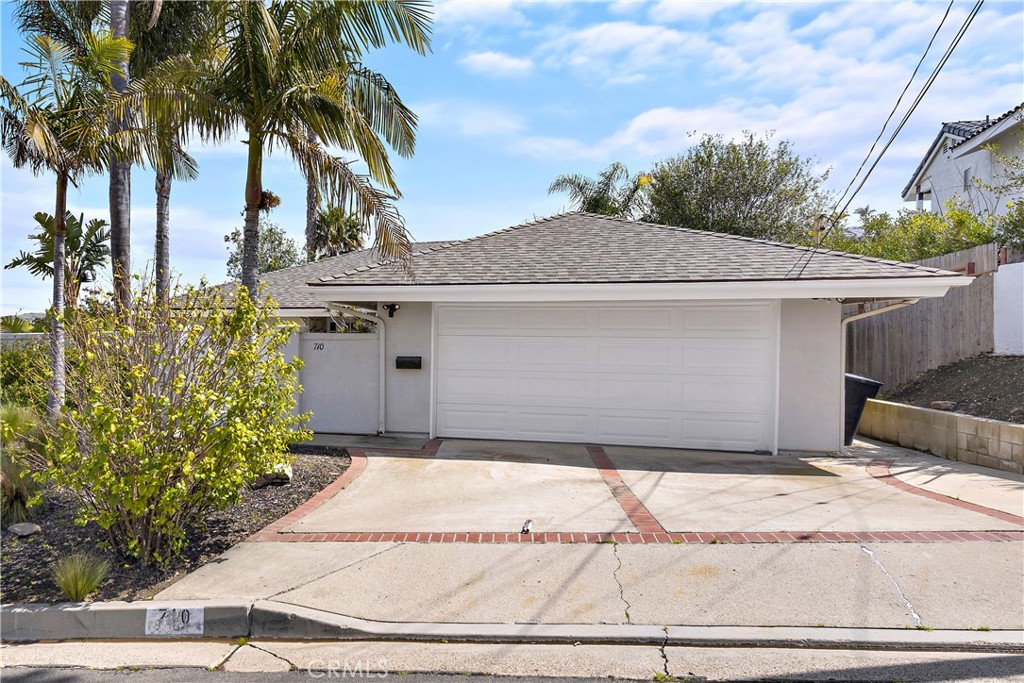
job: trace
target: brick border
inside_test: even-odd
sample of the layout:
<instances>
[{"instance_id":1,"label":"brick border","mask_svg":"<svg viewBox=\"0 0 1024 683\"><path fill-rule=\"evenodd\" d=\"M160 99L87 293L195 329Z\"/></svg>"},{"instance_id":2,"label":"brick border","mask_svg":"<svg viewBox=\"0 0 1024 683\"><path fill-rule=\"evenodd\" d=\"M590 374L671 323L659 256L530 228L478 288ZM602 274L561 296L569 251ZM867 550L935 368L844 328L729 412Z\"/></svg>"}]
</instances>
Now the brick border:
<instances>
[{"instance_id":1,"label":"brick border","mask_svg":"<svg viewBox=\"0 0 1024 683\"><path fill-rule=\"evenodd\" d=\"M602 478L636 530L641 533L665 534L666 530L649 511L622 479L620 474L603 448L596 445L587 445L586 449Z\"/></svg>"},{"instance_id":2,"label":"brick border","mask_svg":"<svg viewBox=\"0 0 1024 683\"><path fill-rule=\"evenodd\" d=\"M747 532L726 531L712 532L667 532L625 483L614 464L601 446L587 445L586 449L602 478L637 531L633 532L543 532L526 534L511 532L289 532L284 529L300 520L351 484L365 471L368 460L366 452L413 457L433 457L444 441L433 438L421 450L347 447L352 463L342 476L292 511L249 537L248 542L349 542L509 544L729 544L947 542L1024 542L1024 530L974 531L905 531L845 532L833 531ZM978 512L1012 523L1024 523L1024 518L920 489L899 480L888 471L893 461L875 460L866 469L874 477L905 491Z\"/></svg>"},{"instance_id":3,"label":"brick border","mask_svg":"<svg viewBox=\"0 0 1024 683\"><path fill-rule=\"evenodd\" d=\"M870 462L866 470L874 477L900 490L943 503L989 516L1002 521L1020 525L1024 525L1024 517L962 500L915 486L901 480L890 472L891 467L896 461L889 459L878 459Z\"/></svg>"}]
</instances>

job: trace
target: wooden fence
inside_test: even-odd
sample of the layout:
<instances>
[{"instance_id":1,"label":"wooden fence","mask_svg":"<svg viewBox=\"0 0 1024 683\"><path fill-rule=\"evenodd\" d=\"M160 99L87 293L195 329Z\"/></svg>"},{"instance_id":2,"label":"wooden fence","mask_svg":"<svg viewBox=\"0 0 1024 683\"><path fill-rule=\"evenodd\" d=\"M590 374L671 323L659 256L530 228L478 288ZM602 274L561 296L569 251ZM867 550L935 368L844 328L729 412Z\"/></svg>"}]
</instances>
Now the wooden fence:
<instances>
[{"instance_id":1,"label":"wooden fence","mask_svg":"<svg viewBox=\"0 0 1024 683\"><path fill-rule=\"evenodd\" d=\"M1021 254L1001 251L992 243L920 261L923 265L976 275L970 286L953 288L941 299L923 299L915 305L852 322L847 327L847 372L874 378L885 383L885 389L890 391L908 382L924 371L966 358L993 351L993 274L1002 258L1004 263L1021 260ZM843 307L844 316L888 305L884 302L876 304L848 304Z\"/></svg>"}]
</instances>

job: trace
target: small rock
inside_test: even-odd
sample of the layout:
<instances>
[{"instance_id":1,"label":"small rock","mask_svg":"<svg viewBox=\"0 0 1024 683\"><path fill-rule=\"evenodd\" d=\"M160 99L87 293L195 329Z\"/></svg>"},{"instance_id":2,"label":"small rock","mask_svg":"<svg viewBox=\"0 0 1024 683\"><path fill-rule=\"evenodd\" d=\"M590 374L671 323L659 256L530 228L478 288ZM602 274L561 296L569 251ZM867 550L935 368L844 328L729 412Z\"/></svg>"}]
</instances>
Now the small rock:
<instances>
[{"instance_id":1,"label":"small rock","mask_svg":"<svg viewBox=\"0 0 1024 683\"><path fill-rule=\"evenodd\" d=\"M41 528L38 524L26 522L9 525L7 530L19 537L27 537L40 532Z\"/></svg>"},{"instance_id":2,"label":"small rock","mask_svg":"<svg viewBox=\"0 0 1024 683\"><path fill-rule=\"evenodd\" d=\"M946 411L954 411L957 407L957 403L953 401L934 401L930 403L930 408L937 410Z\"/></svg>"},{"instance_id":3,"label":"small rock","mask_svg":"<svg viewBox=\"0 0 1024 683\"><path fill-rule=\"evenodd\" d=\"M288 464L276 465L272 471L256 478L250 485L252 489L259 489L268 486L280 486L290 483L293 475L292 466Z\"/></svg>"}]
</instances>

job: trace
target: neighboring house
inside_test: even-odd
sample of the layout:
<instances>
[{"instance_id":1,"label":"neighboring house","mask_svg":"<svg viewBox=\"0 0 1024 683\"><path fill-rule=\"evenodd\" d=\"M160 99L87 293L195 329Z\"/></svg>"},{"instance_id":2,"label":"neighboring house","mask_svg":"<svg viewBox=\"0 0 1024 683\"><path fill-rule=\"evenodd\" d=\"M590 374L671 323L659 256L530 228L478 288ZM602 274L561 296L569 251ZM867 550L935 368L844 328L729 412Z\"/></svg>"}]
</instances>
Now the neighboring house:
<instances>
[{"instance_id":1,"label":"neighboring house","mask_svg":"<svg viewBox=\"0 0 1024 683\"><path fill-rule=\"evenodd\" d=\"M301 410L313 410L315 431L427 434L440 437L600 443L745 451L836 451L842 447L844 345L840 303L942 297L950 287L969 284L969 277L932 268L581 213L570 212L466 240L419 246L405 265L329 260L266 276L272 294L293 312L309 312L318 305L375 321L371 334L303 334L297 344L303 360ZM310 283L293 302L287 292L302 277Z\"/></svg>"},{"instance_id":2,"label":"neighboring house","mask_svg":"<svg viewBox=\"0 0 1024 683\"><path fill-rule=\"evenodd\" d=\"M1024 107L1024 103L995 118L944 123L902 193L904 202L916 202L916 208L942 212L948 200L958 197L979 213L998 215L1006 211L1006 203L1011 199L1021 197L995 196L985 187L997 181L1003 169L986 146L995 145L1003 155L1021 157L1024 153L1024 138L1022 134Z\"/></svg>"}]
</instances>

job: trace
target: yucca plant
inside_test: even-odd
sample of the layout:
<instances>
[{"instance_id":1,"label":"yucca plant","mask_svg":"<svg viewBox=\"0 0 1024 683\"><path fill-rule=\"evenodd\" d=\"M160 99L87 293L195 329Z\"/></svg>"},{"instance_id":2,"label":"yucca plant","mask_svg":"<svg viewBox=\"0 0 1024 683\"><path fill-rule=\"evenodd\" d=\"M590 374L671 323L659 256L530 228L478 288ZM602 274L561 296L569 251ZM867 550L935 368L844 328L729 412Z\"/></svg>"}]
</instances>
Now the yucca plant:
<instances>
[{"instance_id":1,"label":"yucca plant","mask_svg":"<svg viewBox=\"0 0 1024 683\"><path fill-rule=\"evenodd\" d=\"M60 559L52 565L52 570L58 586L72 602L81 602L88 596L96 591L99 585L107 576L110 566L106 560L86 552L77 552Z\"/></svg>"}]
</instances>

